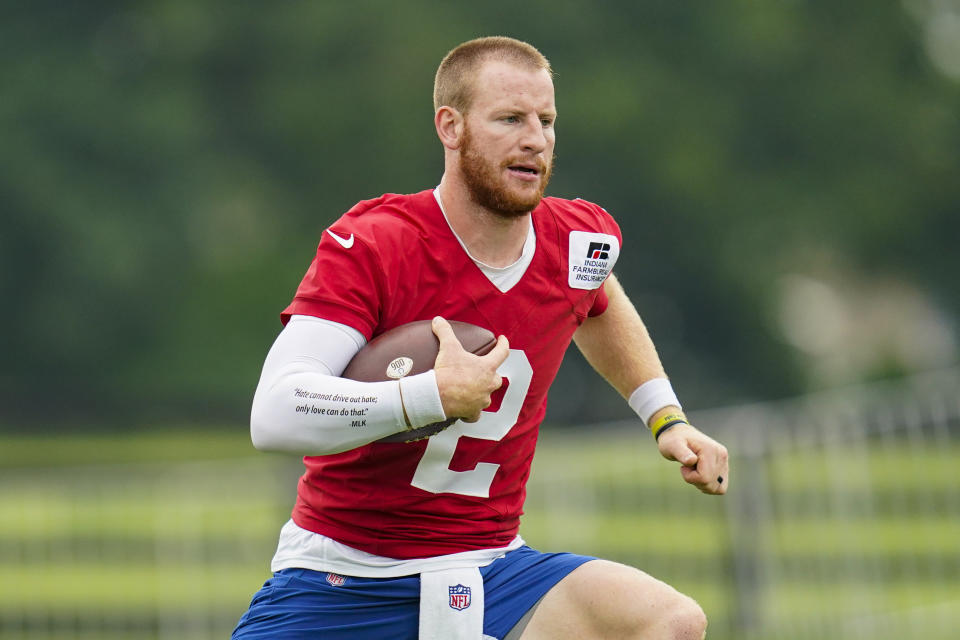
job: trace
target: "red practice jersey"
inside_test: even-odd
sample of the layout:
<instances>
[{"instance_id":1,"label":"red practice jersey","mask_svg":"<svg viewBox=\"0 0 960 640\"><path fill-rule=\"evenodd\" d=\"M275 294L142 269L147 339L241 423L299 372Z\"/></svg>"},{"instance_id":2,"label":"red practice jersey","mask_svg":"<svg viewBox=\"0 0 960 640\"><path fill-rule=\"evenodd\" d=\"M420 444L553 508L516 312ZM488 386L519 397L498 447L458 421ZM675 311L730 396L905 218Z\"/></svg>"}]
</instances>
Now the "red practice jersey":
<instances>
[{"instance_id":1,"label":"red practice jersey","mask_svg":"<svg viewBox=\"0 0 960 640\"><path fill-rule=\"evenodd\" d=\"M517 533L539 427L546 409L547 394L575 330L586 317L602 313L608 301L601 287L619 253L621 237L618 225L601 207L582 200L544 198L531 215L537 240L534 258L519 282L505 293L496 288L465 252L445 219L430 189L413 195L387 195L357 204L324 233L313 261L289 306L281 313L284 323L294 314L312 315L354 327L369 339L401 324L440 316L481 326L509 338L511 353L499 370L505 381L478 423L458 423L426 440L412 443L373 443L339 454L304 458L306 470L299 483L292 519L301 527L377 555L403 560L508 545Z\"/></svg>"}]
</instances>

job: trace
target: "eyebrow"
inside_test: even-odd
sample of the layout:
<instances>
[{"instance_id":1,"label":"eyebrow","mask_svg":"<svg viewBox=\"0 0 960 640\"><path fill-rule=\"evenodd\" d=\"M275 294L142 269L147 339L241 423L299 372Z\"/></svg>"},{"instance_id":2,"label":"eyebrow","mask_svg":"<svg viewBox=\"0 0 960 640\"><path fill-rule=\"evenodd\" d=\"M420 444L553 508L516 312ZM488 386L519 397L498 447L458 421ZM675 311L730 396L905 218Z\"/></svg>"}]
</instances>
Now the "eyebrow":
<instances>
[{"instance_id":1,"label":"eyebrow","mask_svg":"<svg viewBox=\"0 0 960 640\"><path fill-rule=\"evenodd\" d=\"M522 116L530 113L527 110L515 108L504 108L495 112L499 115L511 115ZM557 114L556 110L546 110L542 111L537 111L537 116L541 118L545 117L556 118Z\"/></svg>"}]
</instances>

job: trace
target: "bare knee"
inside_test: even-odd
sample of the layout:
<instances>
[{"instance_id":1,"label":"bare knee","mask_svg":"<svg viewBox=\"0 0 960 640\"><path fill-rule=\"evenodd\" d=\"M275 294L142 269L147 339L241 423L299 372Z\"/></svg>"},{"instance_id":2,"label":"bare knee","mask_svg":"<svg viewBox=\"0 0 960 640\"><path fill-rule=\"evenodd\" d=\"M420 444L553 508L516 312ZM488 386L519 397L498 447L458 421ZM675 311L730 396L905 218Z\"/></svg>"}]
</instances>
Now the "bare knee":
<instances>
[{"instance_id":1,"label":"bare knee","mask_svg":"<svg viewBox=\"0 0 960 640\"><path fill-rule=\"evenodd\" d=\"M644 599L635 601L629 623L631 638L654 638L658 640L703 640L706 634L707 620L705 613L696 601L662 582L656 581L657 585L647 588L647 594Z\"/></svg>"},{"instance_id":2,"label":"bare knee","mask_svg":"<svg viewBox=\"0 0 960 640\"><path fill-rule=\"evenodd\" d=\"M677 597L672 600L670 604L664 607L662 626L666 633L663 637L670 640L701 640L706 636L707 619L703 610L695 600L677 592Z\"/></svg>"},{"instance_id":3,"label":"bare knee","mask_svg":"<svg viewBox=\"0 0 960 640\"><path fill-rule=\"evenodd\" d=\"M641 571L624 566L629 586L621 583L620 587L624 594L629 594L630 602L622 608L623 637L663 640L702 640L706 635L707 620L704 611L694 599L678 591L671 586Z\"/></svg>"}]
</instances>

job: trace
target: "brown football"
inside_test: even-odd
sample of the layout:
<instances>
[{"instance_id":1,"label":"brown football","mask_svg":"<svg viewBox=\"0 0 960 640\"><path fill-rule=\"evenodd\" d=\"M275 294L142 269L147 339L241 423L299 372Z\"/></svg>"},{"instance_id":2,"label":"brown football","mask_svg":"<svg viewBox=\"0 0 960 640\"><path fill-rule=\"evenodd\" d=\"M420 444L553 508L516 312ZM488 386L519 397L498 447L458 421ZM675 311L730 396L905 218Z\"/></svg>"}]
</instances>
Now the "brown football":
<instances>
[{"instance_id":1,"label":"brown football","mask_svg":"<svg viewBox=\"0 0 960 640\"><path fill-rule=\"evenodd\" d=\"M356 354L341 375L345 378L367 382L386 381L425 372L433 368L439 349L439 341L433 333L430 320L421 320L398 326L375 337ZM454 333L465 350L478 355L484 355L493 349L497 340L495 335L487 329L468 323L457 321L449 321ZM410 442L428 437L450 426L456 419L452 418L415 429L394 434L380 439L374 442Z\"/></svg>"}]
</instances>

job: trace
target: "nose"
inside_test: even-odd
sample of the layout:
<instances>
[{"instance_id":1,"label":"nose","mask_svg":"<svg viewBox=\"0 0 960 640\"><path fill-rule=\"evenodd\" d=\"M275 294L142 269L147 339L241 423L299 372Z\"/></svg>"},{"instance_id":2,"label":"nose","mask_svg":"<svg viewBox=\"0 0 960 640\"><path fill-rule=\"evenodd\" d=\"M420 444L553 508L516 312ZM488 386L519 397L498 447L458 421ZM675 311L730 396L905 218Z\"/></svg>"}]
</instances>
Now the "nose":
<instances>
[{"instance_id":1,"label":"nose","mask_svg":"<svg viewBox=\"0 0 960 640\"><path fill-rule=\"evenodd\" d=\"M529 119L525 124L521 141L521 146L524 151L536 154L542 153L546 149L547 143L547 138L542 124L537 116Z\"/></svg>"}]
</instances>

